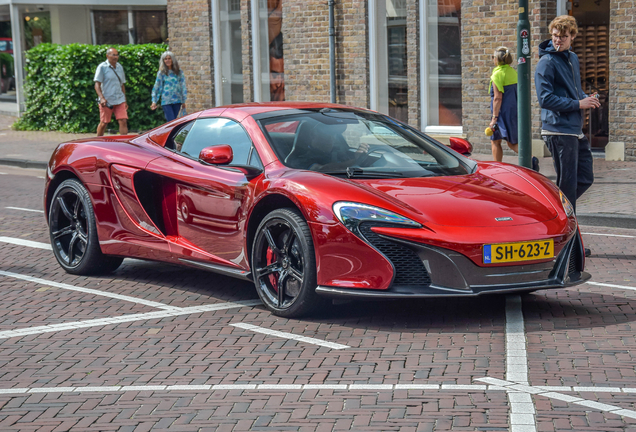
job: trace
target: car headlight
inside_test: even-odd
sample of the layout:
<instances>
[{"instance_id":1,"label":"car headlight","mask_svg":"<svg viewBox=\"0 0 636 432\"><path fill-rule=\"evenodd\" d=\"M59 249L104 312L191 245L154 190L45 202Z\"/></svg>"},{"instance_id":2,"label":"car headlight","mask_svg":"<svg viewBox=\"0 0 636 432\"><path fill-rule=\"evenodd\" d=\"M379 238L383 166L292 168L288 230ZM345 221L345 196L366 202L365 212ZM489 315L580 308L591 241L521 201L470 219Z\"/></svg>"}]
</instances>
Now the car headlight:
<instances>
[{"instance_id":1,"label":"car headlight","mask_svg":"<svg viewBox=\"0 0 636 432\"><path fill-rule=\"evenodd\" d=\"M560 197L563 208L565 211L567 216L570 217L574 214L574 209L571 203L562 191L558 191L560 192Z\"/></svg>"},{"instance_id":2,"label":"car headlight","mask_svg":"<svg viewBox=\"0 0 636 432\"><path fill-rule=\"evenodd\" d=\"M333 205L334 215L351 231L356 232L359 224L365 221L377 222L390 224L403 225L414 228L421 227L419 223L393 212L380 208L364 204L352 202L338 202Z\"/></svg>"}]
</instances>

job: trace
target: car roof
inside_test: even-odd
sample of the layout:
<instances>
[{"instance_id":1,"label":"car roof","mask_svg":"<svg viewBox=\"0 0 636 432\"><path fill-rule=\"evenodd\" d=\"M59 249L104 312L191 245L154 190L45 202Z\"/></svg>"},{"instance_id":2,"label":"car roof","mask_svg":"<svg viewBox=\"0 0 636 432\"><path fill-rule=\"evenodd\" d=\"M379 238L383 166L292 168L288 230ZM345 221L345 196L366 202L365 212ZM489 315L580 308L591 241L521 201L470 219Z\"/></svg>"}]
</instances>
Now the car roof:
<instances>
[{"instance_id":1,"label":"car roof","mask_svg":"<svg viewBox=\"0 0 636 432\"><path fill-rule=\"evenodd\" d=\"M219 114L218 110L222 108L240 111L244 112L246 116L249 116L263 113L293 109L320 109L324 108L343 109L361 110L360 108L337 104L316 102L256 102L237 104L218 107L202 111L200 117L215 116Z\"/></svg>"}]
</instances>

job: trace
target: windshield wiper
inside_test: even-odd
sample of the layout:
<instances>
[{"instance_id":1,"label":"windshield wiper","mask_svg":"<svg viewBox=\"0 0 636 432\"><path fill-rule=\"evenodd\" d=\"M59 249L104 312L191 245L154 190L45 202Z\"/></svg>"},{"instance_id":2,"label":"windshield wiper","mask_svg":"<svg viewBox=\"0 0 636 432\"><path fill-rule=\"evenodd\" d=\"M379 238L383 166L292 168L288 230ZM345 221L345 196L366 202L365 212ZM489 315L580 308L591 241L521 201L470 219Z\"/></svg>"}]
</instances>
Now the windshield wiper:
<instances>
[{"instance_id":1,"label":"windshield wiper","mask_svg":"<svg viewBox=\"0 0 636 432\"><path fill-rule=\"evenodd\" d=\"M365 170L361 168L353 167L347 167L346 174L349 179L354 178L391 178L404 177L403 173L397 172L378 171L370 170Z\"/></svg>"}]
</instances>

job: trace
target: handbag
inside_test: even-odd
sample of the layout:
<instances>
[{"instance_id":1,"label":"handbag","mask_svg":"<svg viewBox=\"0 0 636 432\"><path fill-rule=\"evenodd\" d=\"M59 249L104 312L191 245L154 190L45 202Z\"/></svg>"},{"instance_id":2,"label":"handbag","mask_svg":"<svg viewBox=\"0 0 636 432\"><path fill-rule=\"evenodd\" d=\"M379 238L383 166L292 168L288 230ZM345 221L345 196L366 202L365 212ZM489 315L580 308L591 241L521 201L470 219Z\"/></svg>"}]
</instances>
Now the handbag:
<instances>
[{"instance_id":1,"label":"handbag","mask_svg":"<svg viewBox=\"0 0 636 432\"><path fill-rule=\"evenodd\" d=\"M177 116L177 118L183 117L183 116L187 115L187 113L185 107L182 105Z\"/></svg>"}]
</instances>

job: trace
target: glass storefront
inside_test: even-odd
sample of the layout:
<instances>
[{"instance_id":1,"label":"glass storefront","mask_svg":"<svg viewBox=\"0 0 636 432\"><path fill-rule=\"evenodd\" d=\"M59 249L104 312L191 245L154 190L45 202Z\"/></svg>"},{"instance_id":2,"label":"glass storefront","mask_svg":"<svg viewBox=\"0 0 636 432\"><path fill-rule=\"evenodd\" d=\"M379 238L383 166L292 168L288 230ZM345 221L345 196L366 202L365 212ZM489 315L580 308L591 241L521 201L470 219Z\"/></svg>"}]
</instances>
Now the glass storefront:
<instances>
[{"instance_id":1,"label":"glass storefront","mask_svg":"<svg viewBox=\"0 0 636 432\"><path fill-rule=\"evenodd\" d=\"M219 68L221 73L222 99L218 105L227 104L240 103L244 101L243 91L242 36L241 27L240 4L240 0L219 0L219 9L221 56Z\"/></svg>"},{"instance_id":2,"label":"glass storefront","mask_svg":"<svg viewBox=\"0 0 636 432\"><path fill-rule=\"evenodd\" d=\"M124 10L114 10L112 11L98 10L93 11L95 44L100 45L108 44L110 45L121 44L121 45L130 43L128 31L128 11Z\"/></svg>"},{"instance_id":3,"label":"glass storefront","mask_svg":"<svg viewBox=\"0 0 636 432\"><path fill-rule=\"evenodd\" d=\"M257 13L258 21L254 23L259 37L257 54L258 58L254 62L258 61L260 72L260 101L285 101L283 41L282 26L282 0L261 0L254 4L258 9Z\"/></svg>"},{"instance_id":4,"label":"glass storefront","mask_svg":"<svg viewBox=\"0 0 636 432\"><path fill-rule=\"evenodd\" d=\"M166 43L168 38L167 23L167 14L165 10L93 10L94 43L98 45L123 45L131 43L139 44L152 43ZM130 19L133 23L128 23Z\"/></svg>"},{"instance_id":5,"label":"glass storefront","mask_svg":"<svg viewBox=\"0 0 636 432\"><path fill-rule=\"evenodd\" d=\"M408 87L407 64L407 36L406 13L406 0L386 0L386 20L387 42L388 64L388 114L393 117L405 122L408 122Z\"/></svg>"},{"instance_id":6,"label":"glass storefront","mask_svg":"<svg viewBox=\"0 0 636 432\"><path fill-rule=\"evenodd\" d=\"M427 44L426 49L428 66L426 110L427 115L426 124L430 126L461 126L462 118L461 65L461 0L427 0L426 18L426 36Z\"/></svg>"}]
</instances>

